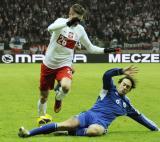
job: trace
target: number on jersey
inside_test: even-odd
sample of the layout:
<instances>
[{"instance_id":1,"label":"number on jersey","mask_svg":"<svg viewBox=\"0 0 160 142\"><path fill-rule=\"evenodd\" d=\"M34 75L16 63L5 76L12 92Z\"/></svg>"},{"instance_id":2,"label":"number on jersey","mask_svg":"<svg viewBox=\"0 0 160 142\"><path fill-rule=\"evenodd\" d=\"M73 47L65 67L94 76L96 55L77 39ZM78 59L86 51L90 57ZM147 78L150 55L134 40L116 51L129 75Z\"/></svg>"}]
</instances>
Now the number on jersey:
<instances>
[{"instance_id":1,"label":"number on jersey","mask_svg":"<svg viewBox=\"0 0 160 142\"><path fill-rule=\"evenodd\" d=\"M57 40L57 43L63 46L64 47L72 49L75 47L76 41L69 39L61 34L60 35Z\"/></svg>"}]
</instances>

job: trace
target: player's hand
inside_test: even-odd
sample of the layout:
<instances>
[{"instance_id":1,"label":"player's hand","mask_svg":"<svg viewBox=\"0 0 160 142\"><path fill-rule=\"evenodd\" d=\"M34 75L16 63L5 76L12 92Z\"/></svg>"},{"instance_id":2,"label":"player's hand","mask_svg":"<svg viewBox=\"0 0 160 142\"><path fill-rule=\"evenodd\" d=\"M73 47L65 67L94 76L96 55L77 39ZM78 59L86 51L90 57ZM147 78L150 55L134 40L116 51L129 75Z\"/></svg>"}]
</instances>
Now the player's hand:
<instances>
[{"instance_id":1,"label":"player's hand","mask_svg":"<svg viewBox=\"0 0 160 142\"><path fill-rule=\"evenodd\" d=\"M113 53L120 54L121 52L121 48L105 48L104 51L104 53Z\"/></svg>"},{"instance_id":2,"label":"player's hand","mask_svg":"<svg viewBox=\"0 0 160 142\"><path fill-rule=\"evenodd\" d=\"M79 22L80 24L80 19L78 17L74 17L66 23L68 25L66 26L70 26L69 27L74 25L75 27Z\"/></svg>"},{"instance_id":3,"label":"player's hand","mask_svg":"<svg viewBox=\"0 0 160 142\"><path fill-rule=\"evenodd\" d=\"M123 69L123 74L130 76L132 76L137 73L138 73L138 68L132 65Z\"/></svg>"}]
</instances>

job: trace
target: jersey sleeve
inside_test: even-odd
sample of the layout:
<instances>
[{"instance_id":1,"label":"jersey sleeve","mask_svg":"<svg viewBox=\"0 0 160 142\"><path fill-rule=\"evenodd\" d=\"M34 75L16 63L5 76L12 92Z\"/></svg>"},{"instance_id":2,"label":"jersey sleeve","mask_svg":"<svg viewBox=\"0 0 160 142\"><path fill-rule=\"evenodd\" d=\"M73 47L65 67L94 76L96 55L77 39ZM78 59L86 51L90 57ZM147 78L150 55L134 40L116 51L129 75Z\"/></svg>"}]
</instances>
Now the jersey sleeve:
<instances>
[{"instance_id":1,"label":"jersey sleeve","mask_svg":"<svg viewBox=\"0 0 160 142\"><path fill-rule=\"evenodd\" d=\"M123 74L123 70L118 68L114 68L114 69L109 70L104 73L103 78L103 89L108 90L112 88L113 86L114 88L114 86L113 82L112 77L116 76L121 75Z\"/></svg>"},{"instance_id":2,"label":"jersey sleeve","mask_svg":"<svg viewBox=\"0 0 160 142\"><path fill-rule=\"evenodd\" d=\"M48 30L50 33L54 33L53 32L62 28L68 25L66 25L66 20L62 18L58 18L55 22L54 20L54 24L53 22L52 24L48 26Z\"/></svg>"},{"instance_id":3,"label":"jersey sleeve","mask_svg":"<svg viewBox=\"0 0 160 142\"><path fill-rule=\"evenodd\" d=\"M142 114L131 105L130 104L130 108L127 113L127 116L139 123L152 131L158 131L159 129L157 125L152 121L146 117L146 116Z\"/></svg>"},{"instance_id":4,"label":"jersey sleeve","mask_svg":"<svg viewBox=\"0 0 160 142\"><path fill-rule=\"evenodd\" d=\"M93 45L89 39L87 34L83 27L81 27L82 37L81 35L80 41L85 48L86 48L89 53L101 54L104 53L104 48L101 48L97 46Z\"/></svg>"}]
</instances>

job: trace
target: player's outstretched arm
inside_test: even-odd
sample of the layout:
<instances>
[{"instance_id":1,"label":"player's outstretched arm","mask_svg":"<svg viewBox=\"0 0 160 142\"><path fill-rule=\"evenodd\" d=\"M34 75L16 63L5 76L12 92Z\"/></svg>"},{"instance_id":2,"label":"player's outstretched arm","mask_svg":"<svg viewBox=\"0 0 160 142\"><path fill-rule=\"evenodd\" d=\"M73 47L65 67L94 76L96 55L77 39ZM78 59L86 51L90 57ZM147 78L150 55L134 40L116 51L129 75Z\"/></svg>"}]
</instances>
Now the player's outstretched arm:
<instances>
[{"instance_id":1,"label":"player's outstretched arm","mask_svg":"<svg viewBox=\"0 0 160 142\"><path fill-rule=\"evenodd\" d=\"M108 90L114 86L113 82L112 77L120 75L123 75L123 69L121 68L114 68L112 69L111 69L105 72L103 76L103 89Z\"/></svg>"},{"instance_id":2,"label":"player's outstretched arm","mask_svg":"<svg viewBox=\"0 0 160 142\"><path fill-rule=\"evenodd\" d=\"M123 69L123 74L125 75L132 76L137 73L138 73L138 68L132 65Z\"/></svg>"},{"instance_id":3,"label":"player's outstretched arm","mask_svg":"<svg viewBox=\"0 0 160 142\"><path fill-rule=\"evenodd\" d=\"M159 131L160 130L156 124L145 116L145 115L142 114L137 110L130 104L130 106L128 110L127 111L127 116L139 123L152 131Z\"/></svg>"},{"instance_id":4,"label":"player's outstretched arm","mask_svg":"<svg viewBox=\"0 0 160 142\"><path fill-rule=\"evenodd\" d=\"M139 123L152 131L160 131L160 127L159 129L158 126L152 121L145 116L146 115L140 114L131 114L133 115L128 115L128 116Z\"/></svg>"},{"instance_id":5,"label":"player's outstretched arm","mask_svg":"<svg viewBox=\"0 0 160 142\"><path fill-rule=\"evenodd\" d=\"M81 31L82 35L80 39L80 41L85 48L86 48L89 53L98 54L105 54L112 53L116 53L116 54L121 52L121 48L102 48L92 44L88 37L87 33L86 32L83 27L81 27Z\"/></svg>"},{"instance_id":6,"label":"player's outstretched arm","mask_svg":"<svg viewBox=\"0 0 160 142\"><path fill-rule=\"evenodd\" d=\"M105 54L109 53L113 53L120 54L121 52L121 48L105 48L104 51L104 53L107 53Z\"/></svg>"},{"instance_id":7,"label":"player's outstretched arm","mask_svg":"<svg viewBox=\"0 0 160 142\"><path fill-rule=\"evenodd\" d=\"M132 65L131 66L123 68L116 68L106 71L103 76L103 89L107 89L106 90L112 87L113 85L112 77L116 76L121 75L133 76L134 74L138 73L138 71L137 67L136 67Z\"/></svg>"}]
</instances>

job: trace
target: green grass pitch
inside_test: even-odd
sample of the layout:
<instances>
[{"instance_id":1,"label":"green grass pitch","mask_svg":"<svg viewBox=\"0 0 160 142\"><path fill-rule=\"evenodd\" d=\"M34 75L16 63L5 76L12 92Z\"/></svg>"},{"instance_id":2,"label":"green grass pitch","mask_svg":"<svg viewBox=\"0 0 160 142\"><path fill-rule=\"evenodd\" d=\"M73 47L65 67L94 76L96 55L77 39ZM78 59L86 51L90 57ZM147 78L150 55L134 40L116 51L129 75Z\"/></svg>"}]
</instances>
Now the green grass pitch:
<instances>
[{"instance_id":1,"label":"green grass pitch","mask_svg":"<svg viewBox=\"0 0 160 142\"><path fill-rule=\"evenodd\" d=\"M54 134L37 136L29 138L23 139L19 138L17 135L18 128L22 125L29 129L37 126L36 120L37 114L37 101L39 96L39 92L38 88L39 84L40 64L0 64L0 142L68 142L134 142L156 142L160 141L160 132L150 132L149 130L130 119L126 117L120 117L113 122L109 129L109 133L103 136L99 137L92 137L54 136ZM64 99L62 111L56 115L53 111L54 97L53 90L50 93L48 104L48 114L52 115L54 121L62 121L73 115L77 114L82 111L89 109L95 101L98 95L102 85L102 76L105 71L111 68L118 67L125 67L131 64L75 64L76 71L74 75L73 81L72 88L68 96ZM133 64L139 68L139 72L136 76L138 82L137 89L134 90L128 95L132 102L132 103L139 111L144 113L148 117L155 122L160 126L160 64ZM115 77L115 81L116 83L119 77Z\"/></svg>"}]
</instances>

